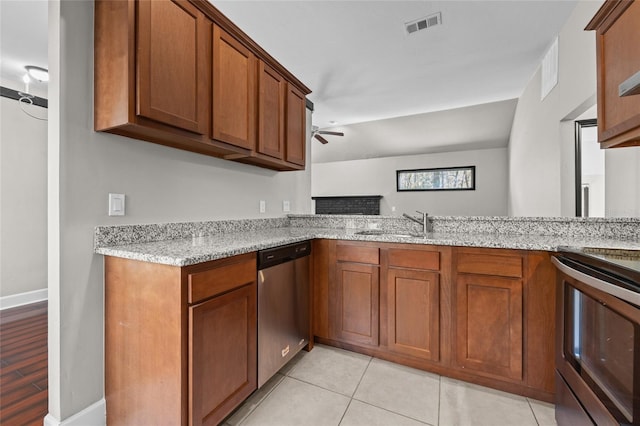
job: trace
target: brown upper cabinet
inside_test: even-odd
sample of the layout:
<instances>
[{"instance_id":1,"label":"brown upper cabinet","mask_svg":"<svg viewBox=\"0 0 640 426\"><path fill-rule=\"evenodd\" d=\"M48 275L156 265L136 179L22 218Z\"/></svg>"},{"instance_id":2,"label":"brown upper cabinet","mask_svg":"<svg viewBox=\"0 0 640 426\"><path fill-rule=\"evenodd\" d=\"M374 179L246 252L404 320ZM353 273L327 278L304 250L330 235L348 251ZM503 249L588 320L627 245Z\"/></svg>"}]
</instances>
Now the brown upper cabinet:
<instances>
[{"instance_id":1,"label":"brown upper cabinet","mask_svg":"<svg viewBox=\"0 0 640 426\"><path fill-rule=\"evenodd\" d=\"M232 145L251 150L255 149L256 141L256 96L257 92L256 79L256 57L252 52L233 37L217 25L213 27L213 129L212 138Z\"/></svg>"},{"instance_id":2,"label":"brown upper cabinet","mask_svg":"<svg viewBox=\"0 0 640 426\"><path fill-rule=\"evenodd\" d=\"M160 122L199 134L207 134L208 126L206 115L209 89L208 52L210 48L208 37L210 23L196 7L185 1L140 1L138 11L138 26L139 30L137 34L138 58L136 105L136 114Z\"/></svg>"},{"instance_id":3,"label":"brown upper cabinet","mask_svg":"<svg viewBox=\"0 0 640 426\"><path fill-rule=\"evenodd\" d=\"M304 94L289 83L287 86L287 93L286 104L287 108L286 119L286 156L285 161L304 166L306 153L305 149L306 141L306 99Z\"/></svg>"},{"instance_id":4,"label":"brown upper cabinet","mask_svg":"<svg viewBox=\"0 0 640 426\"><path fill-rule=\"evenodd\" d=\"M258 153L282 160L284 157L285 94L286 86L286 81L277 72L262 61L259 61L259 122Z\"/></svg>"},{"instance_id":5,"label":"brown upper cabinet","mask_svg":"<svg viewBox=\"0 0 640 426\"><path fill-rule=\"evenodd\" d=\"M625 0L607 0L585 29L596 31L597 79L598 121L599 141L602 148L640 146L640 52L638 48L640 41L640 2Z\"/></svg>"},{"instance_id":6,"label":"brown upper cabinet","mask_svg":"<svg viewBox=\"0 0 640 426\"><path fill-rule=\"evenodd\" d=\"M305 168L304 147L306 140L306 95L311 91L206 0L131 0L119 1L95 0L95 53L94 57L95 89L94 126L96 131L103 131L200 153L277 170L301 170Z\"/></svg>"}]
</instances>

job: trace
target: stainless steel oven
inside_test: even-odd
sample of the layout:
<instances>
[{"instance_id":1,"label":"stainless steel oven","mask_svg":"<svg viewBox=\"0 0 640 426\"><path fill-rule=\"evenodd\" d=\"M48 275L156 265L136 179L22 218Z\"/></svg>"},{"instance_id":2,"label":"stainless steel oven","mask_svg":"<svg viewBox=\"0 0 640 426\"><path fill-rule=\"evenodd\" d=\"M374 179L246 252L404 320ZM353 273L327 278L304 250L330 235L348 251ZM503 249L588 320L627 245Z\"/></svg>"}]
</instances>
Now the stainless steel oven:
<instances>
[{"instance_id":1,"label":"stainless steel oven","mask_svg":"<svg viewBox=\"0 0 640 426\"><path fill-rule=\"evenodd\" d=\"M559 425L640 425L640 257L637 253L588 250L583 251L565 250L554 257L553 261L559 271L558 280L556 382L556 418Z\"/></svg>"}]
</instances>

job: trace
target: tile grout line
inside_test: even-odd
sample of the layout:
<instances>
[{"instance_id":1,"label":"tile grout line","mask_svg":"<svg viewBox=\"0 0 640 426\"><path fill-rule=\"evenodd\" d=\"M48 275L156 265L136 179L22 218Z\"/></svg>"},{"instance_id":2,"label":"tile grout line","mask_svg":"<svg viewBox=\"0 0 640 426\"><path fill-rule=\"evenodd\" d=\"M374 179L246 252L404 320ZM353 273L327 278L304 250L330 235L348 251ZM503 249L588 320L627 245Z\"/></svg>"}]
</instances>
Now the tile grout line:
<instances>
[{"instance_id":1,"label":"tile grout line","mask_svg":"<svg viewBox=\"0 0 640 426\"><path fill-rule=\"evenodd\" d=\"M436 425L431 425L418 419L384 408L359 399L355 398L355 394L361 383L367 371L375 357L370 357L369 361L356 387L350 400L349 406L347 408L350 406L352 401L355 400L359 402L372 407L377 408L382 410L393 414L399 416L415 421L419 423L431 426L438 426ZM438 421L439 424L439 418Z\"/></svg>"},{"instance_id":2,"label":"tile grout line","mask_svg":"<svg viewBox=\"0 0 640 426\"><path fill-rule=\"evenodd\" d=\"M527 397L525 397L528 405L533 415L535 421L537 425L540 425L540 423L538 419L537 418L535 411L532 406L531 403L530 399Z\"/></svg>"},{"instance_id":3,"label":"tile grout line","mask_svg":"<svg viewBox=\"0 0 640 426\"><path fill-rule=\"evenodd\" d=\"M415 418L391 410L383 407L378 406L362 400L360 400L356 398L351 399L361 403L384 411L393 414L393 415L402 417L419 423L428 426L438 426Z\"/></svg>"},{"instance_id":4,"label":"tile grout line","mask_svg":"<svg viewBox=\"0 0 640 426\"><path fill-rule=\"evenodd\" d=\"M352 399L357 391L368 369L372 362L373 358L374 357L369 357L369 360L355 388L350 397Z\"/></svg>"},{"instance_id":5,"label":"tile grout line","mask_svg":"<svg viewBox=\"0 0 640 426\"><path fill-rule=\"evenodd\" d=\"M288 377L287 375L283 375L283 379L281 380L268 392L266 394L256 405L253 409L250 410L247 414L237 425L238 426L242 426L245 422L254 412L271 394L277 387L279 387L286 377ZM229 415L229 416L226 420L227 420L233 416L233 413ZM224 426L225 425L229 424L225 420ZM242 405L241 403L241 405L237 407L238 409L243 406ZM248 399L243 402L243 405Z\"/></svg>"},{"instance_id":6,"label":"tile grout line","mask_svg":"<svg viewBox=\"0 0 640 426\"><path fill-rule=\"evenodd\" d=\"M349 403L348 403L346 408L341 417L339 422L338 422L337 426L340 426L342 423L347 412L348 411L351 404L353 400L353 398L351 398L350 400L349 398Z\"/></svg>"},{"instance_id":7,"label":"tile grout line","mask_svg":"<svg viewBox=\"0 0 640 426\"><path fill-rule=\"evenodd\" d=\"M368 363L367 364L358 382L350 396L349 402L337 426L340 426L350 406L354 399L354 396L358 389L372 361L373 357L369 357Z\"/></svg>"}]
</instances>

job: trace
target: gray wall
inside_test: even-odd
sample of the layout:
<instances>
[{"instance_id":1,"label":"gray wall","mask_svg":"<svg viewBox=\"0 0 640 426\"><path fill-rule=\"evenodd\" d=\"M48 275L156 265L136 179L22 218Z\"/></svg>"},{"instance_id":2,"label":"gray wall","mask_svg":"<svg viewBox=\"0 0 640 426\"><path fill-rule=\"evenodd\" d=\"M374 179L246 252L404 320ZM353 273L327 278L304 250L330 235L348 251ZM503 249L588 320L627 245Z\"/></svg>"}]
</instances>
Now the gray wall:
<instances>
[{"instance_id":1,"label":"gray wall","mask_svg":"<svg viewBox=\"0 0 640 426\"><path fill-rule=\"evenodd\" d=\"M507 214L507 148L490 149L370 159L322 163L314 163L312 173L312 196L359 195L382 195L381 208L381 215L400 215L404 212L412 213L416 210L426 211L434 215L476 215L501 216ZM452 191L396 192L396 170L437 167L471 166L476 165L476 191Z\"/></svg>"},{"instance_id":2,"label":"gray wall","mask_svg":"<svg viewBox=\"0 0 640 426\"><path fill-rule=\"evenodd\" d=\"M624 148L608 149L605 153L605 216L610 217L640 217L640 147L626 147Z\"/></svg>"},{"instance_id":3,"label":"gray wall","mask_svg":"<svg viewBox=\"0 0 640 426\"><path fill-rule=\"evenodd\" d=\"M509 147L509 214L515 216L560 216L562 212L562 146L563 140L560 121L595 94L595 33L582 31L601 4L600 0L579 2L559 35L559 71L558 84L544 100L540 101L540 68L535 73L519 99L512 129ZM586 105L585 110L591 105Z\"/></svg>"},{"instance_id":4,"label":"gray wall","mask_svg":"<svg viewBox=\"0 0 640 426\"><path fill-rule=\"evenodd\" d=\"M19 102L1 96L0 101L0 287L0 297L4 297L47 288L47 249L46 245L47 231L46 203L47 155L47 122L30 117L21 110ZM36 116L46 118L47 110L43 108L23 105L26 110Z\"/></svg>"},{"instance_id":5,"label":"gray wall","mask_svg":"<svg viewBox=\"0 0 640 426\"><path fill-rule=\"evenodd\" d=\"M93 2L67 0L49 3L49 66L51 71L49 138L49 266L49 411L55 419L62 420L103 398L103 257L92 253L93 229L96 225L282 216L282 200L290 200L293 213L310 213L310 171L280 173L121 137L93 131L93 67ZM119 218L107 216L107 196L109 192L125 193L127 216ZM267 214L258 213L259 200L267 200Z\"/></svg>"},{"instance_id":6,"label":"gray wall","mask_svg":"<svg viewBox=\"0 0 640 426\"><path fill-rule=\"evenodd\" d=\"M579 1L559 36L559 83L544 100L540 101L540 68L534 75L518 101L509 146L509 214L515 216L575 216L574 119L595 105L596 81L595 32L582 30L602 5L602 1ZM605 217L640 217L640 147L630 147L607 150L605 157Z\"/></svg>"}]
</instances>

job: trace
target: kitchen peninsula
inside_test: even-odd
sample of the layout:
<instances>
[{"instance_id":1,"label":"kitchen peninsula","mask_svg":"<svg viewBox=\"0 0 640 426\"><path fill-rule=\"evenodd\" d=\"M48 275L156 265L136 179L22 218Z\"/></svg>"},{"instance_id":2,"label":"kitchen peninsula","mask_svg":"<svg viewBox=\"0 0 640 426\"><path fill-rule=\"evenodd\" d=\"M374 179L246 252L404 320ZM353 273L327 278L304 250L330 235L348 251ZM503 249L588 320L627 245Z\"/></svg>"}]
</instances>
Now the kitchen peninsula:
<instances>
[{"instance_id":1,"label":"kitchen peninsula","mask_svg":"<svg viewBox=\"0 0 640 426\"><path fill-rule=\"evenodd\" d=\"M561 246L640 250L640 219L521 218L493 217L433 217L433 233L419 235L417 225L399 217L292 215L285 218L149 225L108 226L96 228L94 252L105 255L106 394L108 418L124 424L160 416L177 424L214 424L222 420L256 388L252 358L255 351L255 251L301 241L312 240L311 335L316 341L452 377L552 402L554 393L555 272L549 255ZM202 370L217 379L216 386L201 386ZM210 304L210 317L200 315L203 306ZM198 326L200 320L211 321L206 328ZM205 336L192 330L207 330ZM135 403L136 411L126 406Z\"/></svg>"}]
</instances>

